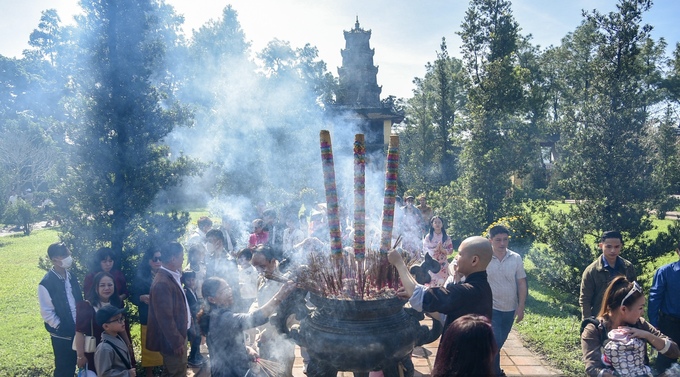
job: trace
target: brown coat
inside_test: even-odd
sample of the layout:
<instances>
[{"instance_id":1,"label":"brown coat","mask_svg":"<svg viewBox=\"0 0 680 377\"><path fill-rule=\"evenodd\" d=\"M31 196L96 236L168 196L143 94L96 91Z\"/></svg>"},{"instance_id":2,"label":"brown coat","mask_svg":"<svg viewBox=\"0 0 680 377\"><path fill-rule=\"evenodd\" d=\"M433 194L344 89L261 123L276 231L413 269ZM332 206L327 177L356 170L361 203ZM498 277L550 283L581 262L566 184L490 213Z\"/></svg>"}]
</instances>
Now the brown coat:
<instances>
[{"instance_id":1,"label":"brown coat","mask_svg":"<svg viewBox=\"0 0 680 377\"><path fill-rule=\"evenodd\" d=\"M185 297L183 291L168 271L160 269L154 279L150 291L150 300L147 329L146 346L149 351L157 351L166 355L172 355L181 347L186 347L187 341L187 310Z\"/></svg>"}]
</instances>

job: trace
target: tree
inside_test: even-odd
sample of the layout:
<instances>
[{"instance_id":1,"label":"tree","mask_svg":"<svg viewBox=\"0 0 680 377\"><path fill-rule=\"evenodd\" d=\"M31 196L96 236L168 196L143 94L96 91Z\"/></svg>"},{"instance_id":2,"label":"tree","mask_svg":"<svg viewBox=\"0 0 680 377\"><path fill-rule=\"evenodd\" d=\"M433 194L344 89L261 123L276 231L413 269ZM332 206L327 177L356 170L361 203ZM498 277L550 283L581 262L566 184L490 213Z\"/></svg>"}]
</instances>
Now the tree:
<instances>
[{"instance_id":1,"label":"tree","mask_svg":"<svg viewBox=\"0 0 680 377\"><path fill-rule=\"evenodd\" d=\"M678 135L677 118L673 116L672 108L670 105L666 107L665 115L657 127L653 127L650 131L650 148L653 152L653 171L652 176L655 186L661 190L661 196L658 203L654 205L658 218L664 219L667 212L673 210L679 202L672 195L680 193L680 148L678 148Z\"/></svg>"},{"instance_id":2,"label":"tree","mask_svg":"<svg viewBox=\"0 0 680 377\"><path fill-rule=\"evenodd\" d=\"M662 80L661 86L667 90L669 94L668 93L669 100L675 103L676 105L680 103L680 43L677 43L673 53L673 57L669 62L670 72L668 76Z\"/></svg>"},{"instance_id":3,"label":"tree","mask_svg":"<svg viewBox=\"0 0 680 377\"><path fill-rule=\"evenodd\" d=\"M426 75L422 78L414 78L414 96L408 100L405 110L405 126L400 132L403 147L400 154L402 170L400 177L402 184L418 192L429 191L448 184L458 177L457 164L460 151L458 144L461 138L460 130L455 125L456 118L464 111L465 95L463 88L464 78L461 61L449 56L445 39L443 39L435 62L426 64Z\"/></svg>"},{"instance_id":4,"label":"tree","mask_svg":"<svg viewBox=\"0 0 680 377\"><path fill-rule=\"evenodd\" d=\"M65 165L62 151L59 146L66 140L63 120L67 117L63 102L68 93L59 59L64 39L62 35L63 31L56 10L45 10L37 29L32 32L29 43L32 47L23 52L23 58L19 59L0 57L0 176L0 197L5 198L12 193L22 193L29 188L35 196L44 199L48 190L53 189L57 171ZM36 203L25 203L29 208Z\"/></svg>"},{"instance_id":5,"label":"tree","mask_svg":"<svg viewBox=\"0 0 680 377\"><path fill-rule=\"evenodd\" d=\"M60 35L61 29L60 24L61 20L55 9L43 10L38 28L32 32L29 38L29 45L35 48L33 51L36 55L53 65L56 65L56 58L58 47L60 43Z\"/></svg>"},{"instance_id":6,"label":"tree","mask_svg":"<svg viewBox=\"0 0 680 377\"><path fill-rule=\"evenodd\" d=\"M248 59L250 43L246 41L245 35L238 20L238 13L229 5L224 8L220 19L209 21L194 32L185 53L183 70L186 77L184 84L179 89L178 96L184 103L188 103L196 109L196 125L200 128L203 123L201 111L209 113L208 109L221 105L220 100L230 101L236 94L231 92L245 84L250 78L256 67Z\"/></svg>"},{"instance_id":7,"label":"tree","mask_svg":"<svg viewBox=\"0 0 680 377\"><path fill-rule=\"evenodd\" d=\"M562 173L561 185L578 203L566 214L559 214L554 210L544 213L547 222L539 239L552 247L532 259L540 269L556 272L553 278L562 279L557 287L567 292L576 291L579 282L577 274L559 275L565 260L575 263L569 267L580 271L600 252L586 240L597 239L604 230L618 230L623 233L625 246L622 255L633 263L640 273L648 262L674 248L674 242L680 234L680 227L675 223L665 232L660 232L657 238L649 239L645 234L654 228L648 212L663 197L663 193L653 180L652 152L646 143L650 107L658 98L648 92L656 89L650 85L649 72L653 71L654 60L644 53L651 27L641 25L642 14L650 8L651 2L644 0L620 0L615 13L601 14L596 11L584 14L585 20L573 35L582 37L578 43L570 43L577 38L568 39L563 45L567 56L576 60L575 64L565 64L568 91L565 98L574 100L563 104L560 140L562 156L557 165ZM559 241L565 237L564 223L568 223L576 246ZM573 72L574 65L582 72ZM579 252L577 257L567 255Z\"/></svg>"},{"instance_id":8,"label":"tree","mask_svg":"<svg viewBox=\"0 0 680 377\"><path fill-rule=\"evenodd\" d=\"M519 179L513 190L520 189L530 197L543 197L542 191L547 188L550 177L550 172L547 164L544 146L549 147L554 137L547 120L551 100L550 95L550 89L553 81L551 68L544 63L549 59L546 54L541 52L538 46L532 45L530 37L523 37L519 39L518 52L518 64L522 71L522 85L525 89L525 97L523 113L523 125L515 129L513 135L515 141L522 141L512 143L513 155L524 156L525 160L519 160L519 164L513 174Z\"/></svg>"},{"instance_id":9,"label":"tree","mask_svg":"<svg viewBox=\"0 0 680 377\"><path fill-rule=\"evenodd\" d=\"M36 220L37 216L37 211L33 204L26 202L23 198L18 198L15 204L8 205L4 214L4 221L14 224L19 228L22 228L24 235L29 236L32 230L33 224Z\"/></svg>"},{"instance_id":10,"label":"tree","mask_svg":"<svg viewBox=\"0 0 680 377\"><path fill-rule=\"evenodd\" d=\"M510 2L501 0L472 0L466 13L461 32L464 69L467 74L468 116L462 124L466 136L460 161L462 183L470 201L476 201L481 206L478 210L483 213L484 224L480 224L480 230L509 212L512 205L511 176L536 157L536 152L528 156L519 152L525 148L514 148L527 143L526 136L531 132L526 130L528 122L523 117L526 105L523 84L527 70L518 64L519 36L519 27L512 15Z\"/></svg>"},{"instance_id":11,"label":"tree","mask_svg":"<svg viewBox=\"0 0 680 377\"><path fill-rule=\"evenodd\" d=\"M238 20L237 13L228 5L219 20L209 22L193 34L188 47L189 57L186 67L188 78L187 85L180 89L180 96L195 109L195 128L173 132L171 136L176 149L198 157L205 166L202 176L188 184L194 192L201 191L207 205L208 199L241 198L240 202L260 200L282 202L292 198L303 188L309 186L320 165L308 162L311 155L317 163L318 155L309 152L318 147L318 130L324 122L324 102L332 100L336 80L326 70L326 64L318 58L318 50L309 44L297 49L287 41L271 40L254 61L249 59L251 54Z\"/></svg>"},{"instance_id":12,"label":"tree","mask_svg":"<svg viewBox=\"0 0 680 377\"><path fill-rule=\"evenodd\" d=\"M41 127L25 115L16 120L6 121L0 129L0 169L11 184L9 188L11 192L22 192L28 188L34 192L39 189L46 190L49 181L53 180L57 163L56 157L59 153L51 139ZM2 198L6 197L5 191Z\"/></svg>"},{"instance_id":13,"label":"tree","mask_svg":"<svg viewBox=\"0 0 680 377\"><path fill-rule=\"evenodd\" d=\"M78 57L79 67L73 78L79 102L72 119L80 123L70 136L70 164L58 204L63 214L63 239L69 243L77 260L86 261L86 256L100 246L107 245L122 255L124 263L149 244L134 242L147 233L147 242L162 224L165 228L164 240L169 241L181 234L189 216L154 214L153 201L161 190L177 185L183 177L192 173L192 163L187 157L171 155L163 140L174 128L190 123L190 113L176 102L168 90L172 85L168 76L163 74L166 36L159 31L165 27L159 20L159 4L154 1L81 1L84 14L76 17L80 33Z\"/></svg>"}]
</instances>

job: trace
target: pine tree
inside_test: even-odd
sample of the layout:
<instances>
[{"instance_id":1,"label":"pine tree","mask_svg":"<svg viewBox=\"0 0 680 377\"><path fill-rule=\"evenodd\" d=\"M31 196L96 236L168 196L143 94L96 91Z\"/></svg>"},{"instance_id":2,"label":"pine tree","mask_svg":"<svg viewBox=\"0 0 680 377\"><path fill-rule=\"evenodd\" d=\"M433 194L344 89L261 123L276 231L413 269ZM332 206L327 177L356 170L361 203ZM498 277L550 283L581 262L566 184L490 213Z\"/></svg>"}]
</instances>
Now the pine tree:
<instances>
[{"instance_id":1,"label":"pine tree","mask_svg":"<svg viewBox=\"0 0 680 377\"><path fill-rule=\"evenodd\" d=\"M113 1L82 1L84 14L77 17L81 49L78 53L79 67L73 78L77 91L77 107L72 115L78 126L69 136L71 147L71 163L61 191L64 216L63 238L71 245L75 259L83 263L88 261L87 256L98 247L105 245L122 254L124 261L151 243L172 241L182 234L189 214L181 216L175 213L166 215L154 213L153 203L159 192L175 185L186 175L192 172L192 162L183 156L172 156L162 140L176 127L188 124L191 114L176 102L167 90L169 77L164 74L164 53L166 36L160 33L164 26L159 17L160 4L151 0L117 0Z\"/></svg>"},{"instance_id":2,"label":"pine tree","mask_svg":"<svg viewBox=\"0 0 680 377\"><path fill-rule=\"evenodd\" d=\"M519 26L513 17L510 2L501 0L472 0L459 33L463 42L462 48L464 65L468 78L468 116L463 125L467 135L461 156L462 183L469 200L480 202L485 224L480 224L480 230L508 212L511 201L511 176L528 163L529 158L520 152L525 148L515 148L516 143L522 144L527 143L526 121L522 118L526 97L522 84L527 71L518 64Z\"/></svg>"},{"instance_id":3,"label":"pine tree","mask_svg":"<svg viewBox=\"0 0 680 377\"><path fill-rule=\"evenodd\" d=\"M405 127L400 133L403 146L401 154L402 166L400 177L402 184L417 192L430 191L448 184L458 177L457 166L460 149L459 144L461 136L456 126L456 120L465 110L464 76L462 70L462 62L458 59L449 56L446 41L443 37L435 62L426 64L426 73L424 77L414 79L415 88L413 97L408 100L405 112Z\"/></svg>"}]
</instances>

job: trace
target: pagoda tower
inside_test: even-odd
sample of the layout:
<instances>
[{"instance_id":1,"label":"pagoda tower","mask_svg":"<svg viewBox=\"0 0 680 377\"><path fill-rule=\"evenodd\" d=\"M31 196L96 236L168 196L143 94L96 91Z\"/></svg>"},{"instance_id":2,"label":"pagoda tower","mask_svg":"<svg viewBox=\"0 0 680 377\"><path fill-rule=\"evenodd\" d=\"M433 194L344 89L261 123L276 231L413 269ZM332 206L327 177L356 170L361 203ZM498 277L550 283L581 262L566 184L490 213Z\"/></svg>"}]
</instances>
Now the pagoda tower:
<instances>
[{"instance_id":1,"label":"pagoda tower","mask_svg":"<svg viewBox=\"0 0 680 377\"><path fill-rule=\"evenodd\" d=\"M341 50L342 60L342 66L338 68L339 82L339 88L333 110L341 112L342 116L351 118L358 123L361 131L365 136L367 152L385 151L388 143L392 125L403 121L403 115L394 112L390 103L383 103L380 99L382 88L377 82L378 67L374 65L373 58L376 51L370 47L371 30L365 30L361 27L357 16L354 28L348 31L344 31L345 48Z\"/></svg>"}]
</instances>

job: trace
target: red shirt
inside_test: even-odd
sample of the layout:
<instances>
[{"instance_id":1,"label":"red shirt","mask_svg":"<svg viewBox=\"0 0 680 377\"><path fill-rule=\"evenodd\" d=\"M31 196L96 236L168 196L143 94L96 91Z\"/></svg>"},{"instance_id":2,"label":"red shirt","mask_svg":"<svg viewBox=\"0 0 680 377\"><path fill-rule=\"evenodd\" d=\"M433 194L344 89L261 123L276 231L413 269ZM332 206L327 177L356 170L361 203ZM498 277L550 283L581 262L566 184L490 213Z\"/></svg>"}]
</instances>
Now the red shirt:
<instances>
[{"instance_id":1,"label":"red shirt","mask_svg":"<svg viewBox=\"0 0 680 377\"><path fill-rule=\"evenodd\" d=\"M268 232L262 231L264 232L258 233L254 233L250 234L248 245L251 248L261 244L266 244L268 240Z\"/></svg>"}]
</instances>

